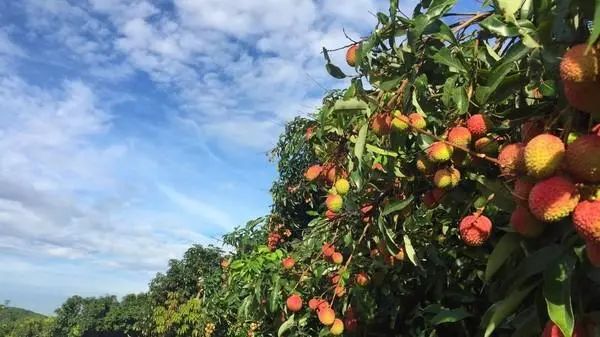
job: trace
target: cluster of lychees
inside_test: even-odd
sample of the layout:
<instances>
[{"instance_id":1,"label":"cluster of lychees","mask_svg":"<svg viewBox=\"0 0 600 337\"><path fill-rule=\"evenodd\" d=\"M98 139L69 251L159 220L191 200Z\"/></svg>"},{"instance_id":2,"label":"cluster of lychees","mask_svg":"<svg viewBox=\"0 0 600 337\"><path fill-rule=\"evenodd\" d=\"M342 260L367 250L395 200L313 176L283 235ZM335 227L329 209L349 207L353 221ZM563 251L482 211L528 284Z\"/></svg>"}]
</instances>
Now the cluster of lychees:
<instances>
[{"instance_id":1,"label":"cluster of lychees","mask_svg":"<svg viewBox=\"0 0 600 337\"><path fill-rule=\"evenodd\" d=\"M286 238L289 238L292 234L289 228L287 228L282 224L276 224L271 230L268 235L267 240L267 245L270 250L273 251L281 244L285 242Z\"/></svg>"}]
</instances>

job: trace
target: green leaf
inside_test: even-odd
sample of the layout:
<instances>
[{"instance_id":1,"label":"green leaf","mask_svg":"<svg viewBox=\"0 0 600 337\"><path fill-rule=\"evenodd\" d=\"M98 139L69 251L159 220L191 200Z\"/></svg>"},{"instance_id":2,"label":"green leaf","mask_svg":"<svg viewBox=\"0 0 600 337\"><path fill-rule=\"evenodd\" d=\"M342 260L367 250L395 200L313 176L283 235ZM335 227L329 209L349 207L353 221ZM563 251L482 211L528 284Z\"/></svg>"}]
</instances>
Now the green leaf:
<instances>
[{"instance_id":1,"label":"green leaf","mask_svg":"<svg viewBox=\"0 0 600 337\"><path fill-rule=\"evenodd\" d=\"M360 128L354 149L354 153L357 158L359 162L359 168L362 161L362 159L366 143L366 138L368 130L368 124L366 123Z\"/></svg>"},{"instance_id":2,"label":"green leaf","mask_svg":"<svg viewBox=\"0 0 600 337\"><path fill-rule=\"evenodd\" d=\"M451 52L448 48L444 47L439 50L433 57L434 60L445 65L449 66L451 71L456 70L459 72L466 73L467 71L465 67L461 61L457 58L453 56Z\"/></svg>"},{"instance_id":3,"label":"green leaf","mask_svg":"<svg viewBox=\"0 0 600 337\"><path fill-rule=\"evenodd\" d=\"M368 151L379 154L392 157L396 157L399 155L395 152L391 151L379 148L379 147L369 144L367 144L366 147Z\"/></svg>"},{"instance_id":4,"label":"green leaf","mask_svg":"<svg viewBox=\"0 0 600 337\"><path fill-rule=\"evenodd\" d=\"M514 19L514 15L516 11L520 9L523 3L523 0L497 0L497 5L500 10L507 19Z\"/></svg>"},{"instance_id":5,"label":"green leaf","mask_svg":"<svg viewBox=\"0 0 600 337\"><path fill-rule=\"evenodd\" d=\"M393 202L386 206L384 210L382 212L382 216L385 216L395 212L403 210L405 208L413 201L414 198L415 197L411 196L406 199Z\"/></svg>"},{"instance_id":6,"label":"green leaf","mask_svg":"<svg viewBox=\"0 0 600 337\"><path fill-rule=\"evenodd\" d=\"M459 114L464 114L468 111L469 103L469 102L466 90L464 86L460 86L460 87L455 88L453 98L456 104L457 108Z\"/></svg>"},{"instance_id":7,"label":"green leaf","mask_svg":"<svg viewBox=\"0 0 600 337\"><path fill-rule=\"evenodd\" d=\"M443 310L436 315L431 319L431 325L438 325L444 323L452 323L457 322L473 315L470 314L462 307L454 309L448 310Z\"/></svg>"},{"instance_id":8,"label":"green leaf","mask_svg":"<svg viewBox=\"0 0 600 337\"><path fill-rule=\"evenodd\" d=\"M326 65L326 69L329 74L333 77L338 79L342 79L346 77L346 76L339 67L338 67L331 63L327 63Z\"/></svg>"},{"instance_id":9,"label":"green leaf","mask_svg":"<svg viewBox=\"0 0 600 337\"><path fill-rule=\"evenodd\" d=\"M404 233L403 237L404 245L405 252L409 259L415 266L419 266L419 263L416 252L408 235Z\"/></svg>"},{"instance_id":10,"label":"green leaf","mask_svg":"<svg viewBox=\"0 0 600 337\"><path fill-rule=\"evenodd\" d=\"M600 0L595 0L595 5L594 18L593 23L594 21L593 29L589 37L588 41L588 45L592 45L597 40L600 35Z\"/></svg>"},{"instance_id":11,"label":"green leaf","mask_svg":"<svg viewBox=\"0 0 600 337\"><path fill-rule=\"evenodd\" d=\"M269 309L271 313L275 312L279 310L278 301L280 300L281 296L281 288L280 277L278 274L274 279L273 289L272 289L270 298L269 303Z\"/></svg>"},{"instance_id":12,"label":"green leaf","mask_svg":"<svg viewBox=\"0 0 600 337\"><path fill-rule=\"evenodd\" d=\"M511 23L506 23L500 19L498 15L494 14L481 21L479 24L482 27L492 33L504 37L514 37L519 35L518 27Z\"/></svg>"},{"instance_id":13,"label":"green leaf","mask_svg":"<svg viewBox=\"0 0 600 337\"><path fill-rule=\"evenodd\" d=\"M334 111L347 110L364 110L368 109L368 104L365 102L355 97L344 100L337 100L334 105L333 108Z\"/></svg>"},{"instance_id":14,"label":"green leaf","mask_svg":"<svg viewBox=\"0 0 600 337\"><path fill-rule=\"evenodd\" d=\"M295 322L294 323L295 314L293 314L279 327L277 336L280 337L288 330L293 326Z\"/></svg>"},{"instance_id":15,"label":"green leaf","mask_svg":"<svg viewBox=\"0 0 600 337\"><path fill-rule=\"evenodd\" d=\"M572 273L575 267L576 260L573 255L564 255L560 260L545 271L544 276L544 284L543 291L546 302L549 315L551 319L561 330L564 336L571 336L574 328L574 319L571 301L571 279Z\"/></svg>"},{"instance_id":16,"label":"green leaf","mask_svg":"<svg viewBox=\"0 0 600 337\"><path fill-rule=\"evenodd\" d=\"M482 319L481 324L485 330L484 337L489 337L505 318L512 314L516 310L523 300L537 285L537 283L526 288L512 292L508 297L494 304L487 310Z\"/></svg>"},{"instance_id":17,"label":"green leaf","mask_svg":"<svg viewBox=\"0 0 600 337\"><path fill-rule=\"evenodd\" d=\"M487 264L485 272L485 278L486 282L489 282L493 276L500 268L515 250L519 248L520 239L518 235L513 233L507 233L501 238L490 255Z\"/></svg>"}]
</instances>

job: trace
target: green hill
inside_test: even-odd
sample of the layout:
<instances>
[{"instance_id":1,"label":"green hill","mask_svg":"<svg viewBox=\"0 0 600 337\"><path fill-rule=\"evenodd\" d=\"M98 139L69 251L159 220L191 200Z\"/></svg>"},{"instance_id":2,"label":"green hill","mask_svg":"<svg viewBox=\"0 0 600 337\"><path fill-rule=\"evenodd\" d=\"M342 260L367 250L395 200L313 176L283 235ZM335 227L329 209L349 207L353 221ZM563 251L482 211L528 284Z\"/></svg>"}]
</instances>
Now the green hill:
<instances>
[{"instance_id":1,"label":"green hill","mask_svg":"<svg viewBox=\"0 0 600 337\"><path fill-rule=\"evenodd\" d=\"M20 328L24 325L31 325L31 322L40 322L47 318L45 317L47 316L24 309L19 308L11 307L0 306L0 336L10 336L13 331L18 327Z\"/></svg>"}]
</instances>

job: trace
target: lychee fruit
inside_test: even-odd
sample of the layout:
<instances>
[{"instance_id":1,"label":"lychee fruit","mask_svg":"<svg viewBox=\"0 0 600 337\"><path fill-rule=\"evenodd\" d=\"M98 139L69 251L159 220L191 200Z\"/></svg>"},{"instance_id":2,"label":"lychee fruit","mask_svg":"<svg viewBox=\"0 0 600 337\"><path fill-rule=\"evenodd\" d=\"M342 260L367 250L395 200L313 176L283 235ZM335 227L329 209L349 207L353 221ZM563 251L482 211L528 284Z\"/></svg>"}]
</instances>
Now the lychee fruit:
<instances>
[{"instance_id":1,"label":"lychee fruit","mask_svg":"<svg viewBox=\"0 0 600 337\"><path fill-rule=\"evenodd\" d=\"M598 94L600 91L600 82L595 81L589 82L584 82L562 81L565 96L569 104L576 109L595 115L600 115L600 98Z\"/></svg>"},{"instance_id":2,"label":"lychee fruit","mask_svg":"<svg viewBox=\"0 0 600 337\"><path fill-rule=\"evenodd\" d=\"M544 230L544 224L535 218L529 211L526 207L519 205L513 212L511 216L510 221L514 230L518 233L525 237L530 238L538 237Z\"/></svg>"},{"instance_id":3,"label":"lychee fruit","mask_svg":"<svg viewBox=\"0 0 600 337\"><path fill-rule=\"evenodd\" d=\"M311 126L307 128L305 132L305 140L308 141L314 136L315 131L316 127L315 126Z\"/></svg>"},{"instance_id":4,"label":"lychee fruit","mask_svg":"<svg viewBox=\"0 0 600 337\"><path fill-rule=\"evenodd\" d=\"M547 323L542 333L542 337L565 337L560 329L554 322L550 320ZM576 322L574 328L573 332L571 337L586 337L587 335L586 329L585 325L580 322Z\"/></svg>"},{"instance_id":5,"label":"lychee fruit","mask_svg":"<svg viewBox=\"0 0 600 337\"><path fill-rule=\"evenodd\" d=\"M524 154L525 164L528 175L539 179L551 176L559 167L565 154L565 145L560 138L550 134L541 134L529 141L525 147Z\"/></svg>"},{"instance_id":6,"label":"lychee fruit","mask_svg":"<svg viewBox=\"0 0 600 337\"><path fill-rule=\"evenodd\" d=\"M293 294L287 298L286 303L288 310L292 312L297 312L301 310L302 306L302 298L297 294Z\"/></svg>"},{"instance_id":7,"label":"lychee fruit","mask_svg":"<svg viewBox=\"0 0 600 337\"><path fill-rule=\"evenodd\" d=\"M330 333L333 335L340 335L343 333L344 329L344 323L339 319L335 319L333 323L330 328Z\"/></svg>"},{"instance_id":8,"label":"lychee fruit","mask_svg":"<svg viewBox=\"0 0 600 337\"><path fill-rule=\"evenodd\" d=\"M410 125L416 128L421 129L425 129L427 124L425 118L421 115L415 112L408 115Z\"/></svg>"},{"instance_id":9,"label":"lychee fruit","mask_svg":"<svg viewBox=\"0 0 600 337\"><path fill-rule=\"evenodd\" d=\"M343 195L347 194L350 188L350 185L347 179L343 178L337 180L334 186L336 190L339 195Z\"/></svg>"},{"instance_id":10,"label":"lychee fruit","mask_svg":"<svg viewBox=\"0 0 600 337\"><path fill-rule=\"evenodd\" d=\"M466 147L471 143L472 135L468 128L461 126L457 126L450 129L448 133L447 140L452 143Z\"/></svg>"},{"instance_id":11,"label":"lychee fruit","mask_svg":"<svg viewBox=\"0 0 600 337\"><path fill-rule=\"evenodd\" d=\"M430 161L428 157L421 154L419 154L416 161L416 167L421 173L426 174L430 173L433 169L434 167L434 163Z\"/></svg>"},{"instance_id":12,"label":"lychee fruit","mask_svg":"<svg viewBox=\"0 0 600 337\"><path fill-rule=\"evenodd\" d=\"M324 301L323 299L314 297L316 298L314 298L310 299L308 303L309 308L314 311L315 310L318 308L320 303Z\"/></svg>"},{"instance_id":13,"label":"lychee fruit","mask_svg":"<svg viewBox=\"0 0 600 337\"><path fill-rule=\"evenodd\" d=\"M392 120L392 128L396 131L403 132L401 131L406 131L409 127L409 118L398 111L394 111L394 117Z\"/></svg>"},{"instance_id":14,"label":"lychee fruit","mask_svg":"<svg viewBox=\"0 0 600 337\"><path fill-rule=\"evenodd\" d=\"M354 44L347 49L346 54L346 61L349 66L354 67L355 67L356 63L357 52L359 47L359 44Z\"/></svg>"},{"instance_id":15,"label":"lychee fruit","mask_svg":"<svg viewBox=\"0 0 600 337\"><path fill-rule=\"evenodd\" d=\"M493 155L497 153L499 149L499 145L497 141L489 137L481 137L474 142L474 147L475 151L481 153L489 155Z\"/></svg>"},{"instance_id":16,"label":"lychee fruit","mask_svg":"<svg viewBox=\"0 0 600 337\"><path fill-rule=\"evenodd\" d=\"M445 193L442 189L438 188L435 188L431 190L426 192L423 196L422 200L425 207L429 209L436 207L443 198L445 194Z\"/></svg>"},{"instance_id":17,"label":"lychee fruit","mask_svg":"<svg viewBox=\"0 0 600 337\"><path fill-rule=\"evenodd\" d=\"M561 176L555 176L539 182L534 185L529 194L528 203L530 211L538 220L546 222L556 222L566 217L574 210L578 203L579 199L579 194L576 187L569 178Z\"/></svg>"},{"instance_id":18,"label":"lychee fruit","mask_svg":"<svg viewBox=\"0 0 600 337\"><path fill-rule=\"evenodd\" d=\"M391 126L392 118L391 114L387 113L379 113L373 117L371 124L371 128L376 135L381 136L389 134L391 130Z\"/></svg>"},{"instance_id":19,"label":"lychee fruit","mask_svg":"<svg viewBox=\"0 0 600 337\"><path fill-rule=\"evenodd\" d=\"M575 230L587 241L598 243L600 244L600 201L587 201L587 200L579 203L575 208L572 218Z\"/></svg>"},{"instance_id":20,"label":"lychee fruit","mask_svg":"<svg viewBox=\"0 0 600 337\"><path fill-rule=\"evenodd\" d=\"M329 243L324 243L322 246L321 250L324 256L327 257L331 257L335 252L335 246Z\"/></svg>"},{"instance_id":21,"label":"lychee fruit","mask_svg":"<svg viewBox=\"0 0 600 337\"><path fill-rule=\"evenodd\" d=\"M485 136L488 132L490 127L490 123L488 119L484 115L480 114L475 114L468 119L466 123L467 127L471 134L474 139L476 139Z\"/></svg>"},{"instance_id":22,"label":"lychee fruit","mask_svg":"<svg viewBox=\"0 0 600 337\"><path fill-rule=\"evenodd\" d=\"M318 303L317 308L317 310L324 310L330 308L330 306L328 302L324 300L322 300Z\"/></svg>"},{"instance_id":23,"label":"lychee fruit","mask_svg":"<svg viewBox=\"0 0 600 337\"><path fill-rule=\"evenodd\" d=\"M288 257L282 260L282 264L283 268L287 270L292 269L295 264L295 260L291 257Z\"/></svg>"},{"instance_id":24,"label":"lychee fruit","mask_svg":"<svg viewBox=\"0 0 600 337\"><path fill-rule=\"evenodd\" d=\"M579 180L591 183L600 183L600 136L594 134L590 134L578 138L567 147L565 160L566 162L568 171L578 180Z\"/></svg>"},{"instance_id":25,"label":"lychee fruit","mask_svg":"<svg viewBox=\"0 0 600 337\"><path fill-rule=\"evenodd\" d=\"M336 252L332 254L331 258L333 263L336 264L342 264L343 260L343 255L341 253L337 252Z\"/></svg>"},{"instance_id":26,"label":"lychee fruit","mask_svg":"<svg viewBox=\"0 0 600 337\"><path fill-rule=\"evenodd\" d=\"M325 202L326 204L327 209L333 212L339 212L342 208L343 204L343 200L341 196L336 194L329 194L327 197Z\"/></svg>"},{"instance_id":27,"label":"lychee fruit","mask_svg":"<svg viewBox=\"0 0 600 337\"><path fill-rule=\"evenodd\" d=\"M491 220L487 217L483 215L477 213L464 217L459 224L459 231L461 238L466 245L473 246L480 246L484 244L489 238L491 234L492 229L492 225Z\"/></svg>"},{"instance_id":28,"label":"lychee fruit","mask_svg":"<svg viewBox=\"0 0 600 337\"><path fill-rule=\"evenodd\" d=\"M531 119L524 122L521 126L521 134L522 142L526 144L528 142L535 137L543 133L544 131L544 123L540 120L533 120Z\"/></svg>"},{"instance_id":29,"label":"lychee fruit","mask_svg":"<svg viewBox=\"0 0 600 337\"><path fill-rule=\"evenodd\" d=\"M512 143L514 144L509 144L503 147L502 148L499 154L498 159L503 174L511 176L525 171L525 167L524 154L525 145L521 143Z\"/></svg>"},{"instance_id":30,"label":"lychee fruit","mask_svg":"<svg viewBox=\"0 0 600 337\"><path fill-rule=\"evenodd\" d=\"M339 284L335 287L335 294L337 297L341 297L345 295L346 291L345 287L343 285Z\"/></svg>"},{"instance_id":31,"label":"lychee fruit","mask_svg":"<svg viewBox=\"0 0 600 337\"><path fill-rule=\"evenodd\" d=\"M360 286L366 286L369 282L369 277L366 273L362 272L359 272L355 277L355 282Z\"/></svg>"},{"instance_id":32,"label":"lychee fruit","mask_svg":"<svg viewBox=\"0 0 600 337\"><path fill-rule=\"evenodd\" d=\"M307 181L312 181L318 178L321 174L323 170L323 167L320 165L311 165L307 170L304 175Z\"/></svg>"},{"instance_id":33,"label":"lychee fruit","mask_svg":"<svg viewBox=\"0 0 600 337\"><path fill-rule=\"evenodd\" d=\"M429 160L433 162L443 162L448 161L451 157L453 153L453 147L443 142L439 141L431 144L427 150L427 155Z\"/></svg>"},{"instance_id":34,"label":"lychee fruit","mask_svg":"<svg viewBox=\"0 0 600 337\"><path fill-rule=\"evenodd\" d=\"M460 171L453 167L449 167L451 168L446 168L436 171L434 178L434 182L435 186L441 189L446 189L453 188L457 186L460 180L461 176Z\"/></svg>"},{"instance_id":35,"label":"lychee fruit","mask_svg":"<svg viewBox=\"0 0 600 337\"><path fill-rule=\"evenodd\" d=\"M522 203L527 204L528 202L529 194L534 185L532 181L524 177L520 177L515 180L514 186L513 193L512 192L514 198L517 203Z\"/></svg>"},{"instance_id":36,"label":"lychee fruit","mask_svg":"<svg viewBox=\"0 0 600 337\"><path fill-rule=\"evenodd\" d=\"M587 241L585 251L586 249L586 254L590 262L594 267L599 268L600 268L600 243L589 241Z\"/></svg>"},{"instance_id":37,"label":"lychee fruit","mask_svg":"<svg viewBox=\"0 0 600 337\"><path fill-rule=\"evenodd\" d=\"M349 307L346 312L344 318L344 326L347 332L355 332L358 327L358 321L352 309L352 307Z\"/></svg>"},{"instance_id":38,"label":"lychee fruit","mask_svg":"<svg viewBox=\"0 0 600 337\"><path fill-rule=\"evenodd\" d=\"M324 308L319 308L318 313L318 318L321 323L326 326L332 325L336 319L334 310L330 308L328 306Z\"/></svg>"},{"instance_id":39,"label":"lychee fruit","mask_svg":"<svg viewBox=\"0 0 600 337\"><path fill-rule=\"evenodd\" d=\"M597 47L588 48L587 44L583 43L571 47L563 56L560 65L560 76L563 81L582 82L592 82L598 80L599 68L599 57Z\"/></svg>"},{"instance_id":40,"label":"lychee fruit","mask_svg":"<svg viewBox=\"0 0 600 337\"><path fill-rule=\"evenodd\" d=\"M336 219L338 216L338 214L337 213L330 210L326 210L325 215L326 218L331 221Z\"/></svg>"}]
</instances>

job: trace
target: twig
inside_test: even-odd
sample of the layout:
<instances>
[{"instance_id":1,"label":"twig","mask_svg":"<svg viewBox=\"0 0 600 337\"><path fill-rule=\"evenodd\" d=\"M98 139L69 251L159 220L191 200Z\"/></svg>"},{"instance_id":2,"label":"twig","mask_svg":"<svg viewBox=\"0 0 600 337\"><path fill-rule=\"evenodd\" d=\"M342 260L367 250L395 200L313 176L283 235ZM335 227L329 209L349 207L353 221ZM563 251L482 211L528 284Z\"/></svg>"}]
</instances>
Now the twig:
<instances>
[{"instance_id":1,"label":"twig","mask_svg":"<svg viewBox=\"0 0 600 337\"><path fill-rule=\"evenodd\" d=\"M472 16L472 17L467 20L463 22L458 24L457 26L453 28L453 31L457 31L467 27L473 23L477 21L481 20L491 15L491 13L479 13Z\"/></svg>"}]
</instances>

